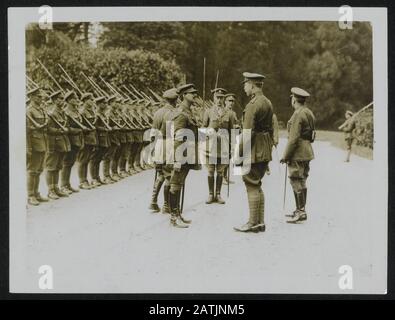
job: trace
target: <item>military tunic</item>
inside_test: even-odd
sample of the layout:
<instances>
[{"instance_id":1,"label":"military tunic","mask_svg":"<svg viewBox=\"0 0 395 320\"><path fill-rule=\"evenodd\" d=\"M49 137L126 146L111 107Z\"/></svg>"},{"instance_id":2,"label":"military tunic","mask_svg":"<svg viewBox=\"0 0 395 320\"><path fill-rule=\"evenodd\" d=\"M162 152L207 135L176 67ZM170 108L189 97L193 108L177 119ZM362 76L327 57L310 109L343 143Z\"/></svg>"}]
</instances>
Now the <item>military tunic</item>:
<instances>
[{"instance_id":1,"label":"military tunic","mask_svg":"<svg viewBox=\"0 0 395 320\"><path fill-rule=\"evenodd\" d=\"M288 162L289 176L292 185L295 192L299 192L305 188L305 182L309 174L310 166L309 168L309 163L314 157L314 153L311 144L314 138L315 130L315 118L311 110L304 106L294 111L294 112L287 124L288 134L288 142L284 154L283 159Z\"/></svg>"},{"instance_id":2,"label":"military tunic","mask_svg":"<svg viewBox=\"0 0 395 320\"><path fill-rule=\"evenodd\" d=\"M49 109L48 114L49 118L47 128L47 132L48 150L45 161L45 166L48 171L60 170L62 167L64 158L67 152L71 151L71 146L68 135L61 127L68 128L68 120L63 111L58 108L52 105Z\"/></svg>"},{"instance_id":3,"label":"military tunic","mask_svg":"<svg viewBox=\"0 0 395 320\"><path fill-rule=\"evenodd\" d=\"M32 104L27 108L26 115L27 127L27 171L31 173L39 174L43 171L44 165L45 153L47 150L46 125L48 118L44 111L39 107L37 107ZM37 128L33 121L43 127L39 127Z\"/></svg>"},{"instance_id":4,"label":"military tunic","mask_svg":"<svg viewBox=\"0 0 395 320\"><path fill-rule=\"evenodd\" d=\"M198 145L197 141L198 133L198 129L197 124L190 109L183 104L180 104L171 117L174 122L174 168L171 177L170 182L172 186L178 186L178 188L184 185L186 177L187 177L189 170L198 170L201 168L199 163L198 154ZM181 161L178 149L183 143L187 144L182 156L184 157L188 156L186 163L181 164ZM194 140L192 141L188 140L184 143L184 135L191 131L194 135ZM194 147L194 152L189 153Z\"/></svg>"},{"instance_id":5,"label":"military tunic","mask_svg":"<svg viewBox=\"0 0 395 320\"><path fill-rule=\"evenodd\" d=\"M273 144L273 124L272 120L273 112L273 108L269 99L263 95L264 94L260 91L254 94L249 102L246 106L243 112L243 130L247 129L251 130L251 152L243 155L243 162L252 164L249 172L243 175L243 180L247 187L256 187L260 188L262 179L266 171L268 163L273 159L271 155ZM249 142L242 137L239 151L241 155L243 151L243 145Z\"/></svg>"}]
</instances>

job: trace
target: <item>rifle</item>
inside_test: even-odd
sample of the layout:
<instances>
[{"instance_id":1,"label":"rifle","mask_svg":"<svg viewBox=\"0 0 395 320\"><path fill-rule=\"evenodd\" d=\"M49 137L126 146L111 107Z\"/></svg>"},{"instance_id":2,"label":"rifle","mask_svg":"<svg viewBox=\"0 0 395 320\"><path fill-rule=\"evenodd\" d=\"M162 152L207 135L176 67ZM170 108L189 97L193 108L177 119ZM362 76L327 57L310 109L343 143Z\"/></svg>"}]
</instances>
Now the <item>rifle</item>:
<instances>
[{"instance_id":1,"label":"rifle","mask_svg":"<svg viewBox=\"0 0 395 320\"><path fill-rule=\"evenodd\" d=\"M65 70L58 62L58 65L65 74L69 80L70 81L68 81L63 77L68 83L72 85L72 87L73 87L80 93L81 97L83 93L82 92L78 87L76 84Z\"/></svg>"},{"instance_id":2,"label":"rifle","mask_svg":"<svg viewBox=\"0 0 395 320\"><path fill-rule=\"evenodd\" d=\"M124 97L118 92L108 83L100 76L99 76L102 81L113 93L116 93L114 94L118 96L122 98Z\"/></svg>"},{"instance_id":3,"label":"rifle","mask_svg":"<svg viewBox=\"0 0 395 320\"><path fill-rule=\"evenodd\" d=\"M105 120L105 118L104 120L99 112L97 115L98 117L103 123L108 130L111 131L113 130Z\"/></svg>"},{"instance_id":4,"label":"rifle","mask_svg":"<svg viewBox=\"0 0 395 320\"><path fill-rule=\"evenodd\" d=\"M346 120L342 125L337 128L340 130L341 130L358 115L373 105L373 102L370 103L359 110L357 113L353 114L353 116Z\"/></svg>"},{"instance_id":5,"label":"rifle","mask_svg":"<svg viewBox=\"0 0 395 320\"><path fill-rule=\"evenodd\" d=\"M128 93L131 94L134 99L134 100L138 100L140 99L124 85L122 87L127 90Z\"/></svg>"},{"instance_id":6,"label":"rifle","mask_svg":"<svg viewBox=\"0 0 395 320\"><path fill-rule=\"evenodd\" d=\"M40 59L37 58L37 60L41 66L46 72L58 87L62 92L63 94L64 92L64 90L52 75L40 60Z\"/></svg>"},{"instance_id":7,"label":"rifle","mask_svg":"<svg viewBox=\"0 0 395 320\"><path fill-rule=\"evenodd\" d=\"M97 94L95 95L99 97L101 94L101 92L97 90L97 88L92 84L90 80L84 73L84 72L81 71L80 74L82 74L91 86L91 88L92 86L95 94Z\"/></svg>"},{"instance_id":8,"label":"rifle","mask_svg":"<svg viewBox=\"0 0 395 320\"><path fill-rule=\"evenodd\" d=\"M65 127L61 124L53 117L48 112L44 111L47 116L59 126L62 131L67 132L68 132L68 128Z\"/></svg>"},{"instance_id":9,"label":"rifle","mask_svg":"<svg viewBox=\"0 0 395 320\"><path fill-rule=\"evenodd\" d=\"M40 129L44 127L45 125L46 127L46 123L45 123L42 125L38 123L28 114L26 114L26 115L33 124L34 125L36 129Z\"/></svg>"},{"instance_id":10,"label":"rifle","mask_svg":"<svg viewBox=\"0 0 395 320\"><path fill-rule=\"evenodd\" d=\"M164 99L152 90L149 88L148 89L152 94L158 101L159 102L163 102L164 100Z\"/></svg>"}]
</instances>

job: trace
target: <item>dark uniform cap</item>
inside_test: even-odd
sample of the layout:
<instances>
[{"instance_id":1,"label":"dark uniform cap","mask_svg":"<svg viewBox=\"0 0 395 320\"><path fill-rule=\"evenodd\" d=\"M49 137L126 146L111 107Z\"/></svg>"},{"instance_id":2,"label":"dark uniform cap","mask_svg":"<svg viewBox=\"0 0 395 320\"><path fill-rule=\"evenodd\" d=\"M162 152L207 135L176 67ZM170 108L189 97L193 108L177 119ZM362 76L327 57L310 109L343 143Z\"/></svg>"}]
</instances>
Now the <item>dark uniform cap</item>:
<instances>
[{"instance_id":1,"label":"dark uniform cap","mask_svg":"<svg viewBox=\"0 0 395 320\"><path fill-rule=\"evenodd\" d=\"M127 103L131 100L128 98L124 98L122 101L122 103L126 104Z\"/></svg>"},{"instance_id":2,"label":"dark uniform cap","mask_svg":"<svg viewBox=\"0 0 395 320\"><path fill-rule=\"evenodd\" d=\"M68 101L70 99L74 97L74 98L76 97L75 92L71 90L71 91L66 92L64 96L64 101Z\"/></svg>"},{"instance_id":3,"label":"dark uniform cap","mask_svg":"<svg viewBox=\"0 0 395 320\"><path fill-rule=\"evenodd\" d=\"M230 101L235 101L236 99L235 100L236 95L233 93L229 93L225 95L225 99L231 100L227 98L234 98Z\"/></svg>"},{"instance_id":4,"label":"dark uniform cap","mask_svg":"<svg viewBox=\"0 0 395 320\"><path fill-rule=\"evenodd\" d=\"M58 90L59 91L56 91L52 93L49 94L48 98L51 99L58 96L62 94L62 91Z\"/></svg>"},{"instance_id":5,"label":"dark uniform cap","mask_svg":"<svg viewBox=\"0 0 395 320\"><path fill-rule=\"evenodd\" d=\"M106 98L103 96L99 96L101 97L97 97L94 101L96 102L94 103L104 102Z\"/></svg>"},{"instance_id":6,"label":"dark uniform cap","mask_svg":"<svg viewBox=\"0 0 395 320\"><path fill-rule=\"evenodd\" d=\"M123 98L119 97L117 97L116 100L116 102L120 103L121 101L122 103Z\"/></svg>"},{"instance_id":7,"label":"dark uniform cap","mask_svg":"<svg viewBox=\"0 0 395 320\"><path fill-rule=\"evenodd\" d=\"M178 95L177 90L176 88L172 88L168 90L167 90L163 93L162 97L166 99L173 100L177 99Z\"/></svg>"},{"instance_id":8,"label":"dark uniform cap","mask_svg":"<svg viewBox=\"0 0 395 320\"><path fill-rule=\"evenodd\" d=\"M197 93L197 91L194 86L194 84L186 84L177 88L177 92L180 96L181 95L185 93Z\"/></svg>"},{"instance_id":9,"label":"dark uniform cap","mask_svg":"<svg viewBox=\"0 0 395 320\"><path fill-rule=\"evenodd\" d=\"M211 89L211 93L213 93L215 95L220 97L221 96L225 96L225 95L227 92L227 90L223 88L216 88L212 90Z\"/></svg>"},{"instance_id":10,"label":"dark uniform cap","mask_svg":"<svg viewBox=\"0 0 395 320\"><path fill-rule=\"evenodd\" d=\"M244 72L243 75L244 79L242 83L244 83L248 81L261 82L266 78L265 76L260 74L247 72Z\"/></svg>"},{"instance_id":11,"label":"dark uniform cap","mask_svg":"<svg viewBox=\"0 0 395 320\"><path fill-rule=\"evenodd\" d=\"M88 99L92 99L93 97L92 93L83 93L80 100L83 101L87 100Z\"/></svg>"},{"instance_id":12,"label":"dark uniform cap","mask_svg":"<svg viewBox=\"0 0 395 320\"><path fill-rule=\"evenodd\" d=\"M115 100L116 98L116 96L114 95L109 97L108 97L106 102L109 103Z\"/></svg>"},{"instance_id":13,"label":"dark uniform cap","mask_svg":"<svg viewBox=\"0 0 395 320\"><path fill-rule=\"evenodd\" d=\"M290 89L292 90L291 91L292 95L297 96L295 97L306 98L310 96L310 94L308 92L300 88L294 87Z\"/></svg>"}]
</instances>

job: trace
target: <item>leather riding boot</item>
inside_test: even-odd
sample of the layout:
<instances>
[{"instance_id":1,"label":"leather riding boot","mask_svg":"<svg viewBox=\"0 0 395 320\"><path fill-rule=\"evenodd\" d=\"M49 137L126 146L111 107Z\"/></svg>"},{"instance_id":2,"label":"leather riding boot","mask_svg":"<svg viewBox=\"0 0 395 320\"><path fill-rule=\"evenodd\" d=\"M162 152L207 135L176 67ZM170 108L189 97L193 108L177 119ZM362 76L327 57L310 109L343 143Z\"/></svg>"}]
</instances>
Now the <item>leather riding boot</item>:
<instances>
[{"instance_id":1,"label":"leather riding boot","mask_svg":"<svg viewBox=\"0 0 395 320\"><path fill-rule=\"evenodd\" d=\"M165 184L163 192L164 199L164 203L162 209L162 213L170 213L169 196L170 190L170 186Z\"/></svg>"},{"instance_id":2,"label":"leather riding boot","mask_svg":"<svg viewBox=\"0 0 395 320\"><path fill-rule=\"evenodd\" d=\"M149 207L149 209L155 212L160 212L160 209L157 203L159 193L161 188L164 181L164 180L158 177L155 182L154 185L152 194L151 203Z\"/></svg>"},{"instance_id":3,"label":"leather riding boot","mask_svg":"<svg viewBox=\"0 0 395 320\"><path fill-rule=\"evenodd\" d=\"M301 191L296 193L297 201L297 209L294 216L287 220L287 223L297 223L301 221L303 221L307 219L306 215L302 208L304 201L304 196L303 191Z\"/></svg>"},{"instance_id":4,"label":"leather riding boot","mask_svg":"<svg viewBox=\"0 0 395 320\"><path fill-rule=\"evenodd\" d=\"M189 226L185 224L181 221L180 220L178 216L178 198L177 193L170 192L169 195L170 208L171 212L170 222L172 226L179 228L188 228Z\"/></svg>"},{"instance_id":5,"label":"leather riding boot","mask_svg":"<svg viewBox=\"0 0 395 320\"><path fill-rule=\"evenodd\" d=\"M225 202L221 197L221 189L223 181L223 177L219 175L217 175L216 178L216 186L215 197L215 201L220 204L225 204Z\"/></svg>"},{"instance_id":6,"label":"leather riding boot","mask_svg":"<svg viewBox=\"0 0 395 320\"><path fill-rule=\"evenodd\" d=\"M209 197L207 201L206 200L206 204L210 204L215 202L214 191L214 176L208 176L208 181L209 193Z\"/></svg>"}]
</instances>

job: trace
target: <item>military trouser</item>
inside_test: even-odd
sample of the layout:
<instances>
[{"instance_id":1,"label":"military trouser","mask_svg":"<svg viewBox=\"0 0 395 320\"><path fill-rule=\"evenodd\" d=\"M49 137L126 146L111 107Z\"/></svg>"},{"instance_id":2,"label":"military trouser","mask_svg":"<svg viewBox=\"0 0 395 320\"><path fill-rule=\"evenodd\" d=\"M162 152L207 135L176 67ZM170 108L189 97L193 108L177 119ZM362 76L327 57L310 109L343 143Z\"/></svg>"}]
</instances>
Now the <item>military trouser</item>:
<instances>
[{"instance_id":1,"label":"military trouser","mask_svg":"<svg viewBox=\"0 0 395 320\"><path fill-rule=\"evenodd\" d=\"M119 169L121 173L126 172L126 164L128 159L130 155L130 143L128 142L124 143L121 143L120 152L120 156L118 164Z\"/></svg>"},{"instance_id":2,"label":"military trouser","mask_svg":"<svg viewBox=\"0 0 395 320\"><path fill-rule=\"evenodd\" d=\"M102 160L108 149L108 147L100 146L98 146L92 156L92 158L89 162L90 174L92 179L95 180L100 180L100 164Z\"/></svg>"},{"instance_id":3,"label":"military trouser","mask_svg":"<svg viewBox=\"0 0 395 320\"><path fill-rule=\"evenodd\" d=\"M66 155L66 152L54 151L50 151L46 153L45 164L46 172L47 170L46 176L46 180L49 191L53 191L58 186L59 176L59 172L62 168L63 164L63 161Z\"/></svg>"},{"instance_id":4,"label":"military trouser","mask_svg":"<svg viewBox=\"0 0 395 320\"><path fill-rule=\"evenodd\" d=\"M27 189L29 197L38 196L38 191L40 179L40 176L43 171L45 158L45 152L38 152L33 150L27 154Z\"/></svg>"},{"instance_id":5,"label":"military trouser","mask_svg":"<svg viewBox=\"0 0 395 320\"><path fill-rule=\"evenodd\" d=\"M134 165L135 159L138 149L139 143L135 142L132 142L130 146L130 151L128 159L128 167L130 171L135 171Z\"/></svg>"},{"instance_id":6,"label":"military trouser","mask_svg":"<svg viewBox=\"0 0 395 320\"><path fill-rule=\"evenodd\" d=\"M77 160L78 160L78 173L80 184L85 183L83 182L88 182L88 165L90 162L94 157L94 155L96 147L95 145L85 145L83 149L80 150Z\"/></svg>"},{"instance_id":7,"label":"military trouser","mask_svg":"<svg viewBox=\"0 0 395 320\"><path fill-rule=\"evenodd\" d=\"M264 176L268 166L268 162L260 162L251 164L250 171L246 174L242 176L243 181L246 187L249 207L249 225L254 226L260 224L264 224L264 195L263 191L261 187L262 183L261 181Z\"/></svg>"},{"instance_id":8,"label":"military trouser","mask_svg":"<svg viewBox=\"0 0 395 320\"><path fill-rule=\"evenodd\" d=\"M123 145L118 145L120 146L116 146L113 156L111 160L111 165L110 163L111 169L111 174L114 175L118 175L118 165L121 158L122 146Z\"/></svg>"},{"instance_id":9,"label":"military trouser","mask_svg":"<svg viewBox=\"0 0 395 320\"><path fill-rule=\"evenodd\" d=\"M302 191L302 190L306 188L306 181L309 174L310 169L309 162L311 161L290 161L288 164L288 170L289 174L288 175L290 179L290 183L293 189L293 191L297 193Z\"/></svg>"},{"instance_id":10,"label":"military trouser","mask_svg":"<svg viewBox=\"0 0 395 320\"><path fill-rule=\"evenodd\" d=\"M310 169L310 164L309 166L310 161L290 161L288 164L288 169L289 173L290 183L293 189L295 197L296 207L297 210L305 210L306 201L307 197L307 190L306 181L308 177Z\"/></svg>"},{"instance_id":11,"label":"military trouser","mask_svg":"<svg viewBox=\"0 0 395 320\"><path fill-rule=\"evenodd\" d=\"M71 170L77 159L78 154L80 150L80 146L71 145L71 151L67 152L63 160L63 164L61 172L61 186L64 187L70 187L70 182Z\"/></svg>"},{"instance_id":12,"label":"military trouser","mask_svg":"<svg viewBox=\"0 0 395 320\"><path fill-rule=\"evenodd\" d=\"M107 148L107 149L104 155L103 156L103 176L106 178L110 177L110 165L113 159L117 149L117 145L115 144L111 144L111 146Z\"/></svg>"}]
</instances>

